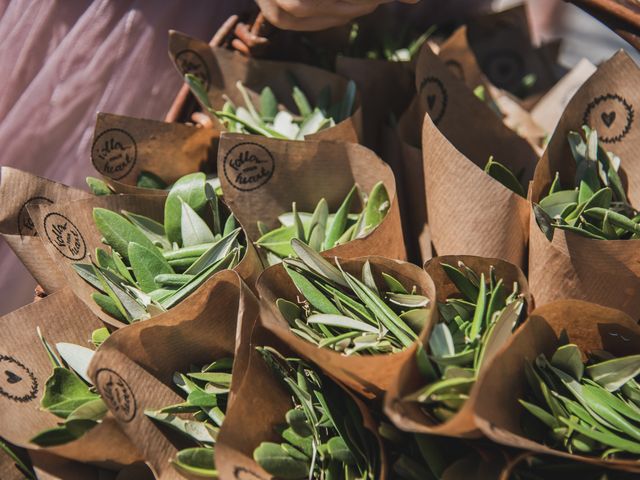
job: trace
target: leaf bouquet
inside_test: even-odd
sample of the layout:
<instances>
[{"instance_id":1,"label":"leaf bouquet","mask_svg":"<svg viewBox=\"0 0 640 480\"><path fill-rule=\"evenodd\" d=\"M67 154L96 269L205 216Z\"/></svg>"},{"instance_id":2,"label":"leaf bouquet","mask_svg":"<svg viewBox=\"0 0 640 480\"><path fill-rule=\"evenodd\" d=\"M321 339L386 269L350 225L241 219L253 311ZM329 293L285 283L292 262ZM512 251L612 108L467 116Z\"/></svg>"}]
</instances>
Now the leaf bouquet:
<instances>
[{"instance_id":1,"label":"leaf bouquet","mask_svg":"<svg viewBox=\"0 0 640 480\"><path fill-rule=\"evenodd\" d=\"M178 471L198 477L217 477L215 462L215 443L225 415L231 383L232 358L219 358L213 362L185 373L176 372L173 378L174 384L186 397L182 403L166 406L156 410L146 409L144 414L156 422L165 425L178 432L198 446L180 449L171 461Z\"/></svg>"},{"instance_id":2,"label":"leaf bouquet","mask_svg":"<svg viewBox=\"0 0 640 480\"><path fill-rule=\"evenodd\" d=\"M93 300L104 312L123 322L129 323L146 319L172 308L195 291L214 274L224 269L232 269L240 264L245 253L244 237L234 218L220 201L202 172L181 177L171 188L164 205L164 222L160 223L148 217L126 211L120 213L102 208L94 208L93 215L96 226L103 238L103 243L111 247L111 253L101 248L96 248L94 263L78 263L73 266L78 275L98 291L92 294Z\"/></svg>"},{"instance_id":3,"label":"leaf bouquet","mask_svg":"<svg viewBox=\"0 0 640 480\"><path fill-rule=\"evenodd\" d=\"M511 285L506 285L505 279L497 276L495 266L489 265L488 276L471 268L459 261L457 267L447 263L439 263L457 291L438 304L438 310L442 320L434 325L429 336L427 350L418 349L417 364L427 384L405 397L406 401L418 402L437 422L445 422L455 416L469 398L471 390L482 372L519 325L526 310L526 303L522 293L522 287L516 281Z\"/></svg>"}]
</instances>

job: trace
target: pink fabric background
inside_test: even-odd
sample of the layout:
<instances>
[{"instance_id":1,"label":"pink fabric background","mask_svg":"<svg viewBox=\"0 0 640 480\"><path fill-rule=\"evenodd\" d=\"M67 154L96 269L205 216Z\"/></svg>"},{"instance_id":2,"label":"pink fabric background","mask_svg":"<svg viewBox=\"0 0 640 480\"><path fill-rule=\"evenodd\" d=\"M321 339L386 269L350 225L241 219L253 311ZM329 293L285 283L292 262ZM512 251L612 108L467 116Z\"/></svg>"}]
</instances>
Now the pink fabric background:
<instances>
[{"instance_id":1,"label":"pink fabric background","mask_svg":"<svg viewBox=\"0 0 640 480\"><path fill-rule=\"evenodd\" d=\"M72 185L83 186L85 177L92 173L89 157L90 143L96 112L101 111L157 119L163 118L181 84L181 80L170 61L167 52L167 31L173 28L197 37L209 40L220 24L230 15L252 4L251 0L174 0L170 1L98 0L92 2L79 0L36 1L28 0L0 0L0 165L12 166ZM35 283L4 242L0 241L0 315L32 301Z\"/></svg>"}]
</instances>

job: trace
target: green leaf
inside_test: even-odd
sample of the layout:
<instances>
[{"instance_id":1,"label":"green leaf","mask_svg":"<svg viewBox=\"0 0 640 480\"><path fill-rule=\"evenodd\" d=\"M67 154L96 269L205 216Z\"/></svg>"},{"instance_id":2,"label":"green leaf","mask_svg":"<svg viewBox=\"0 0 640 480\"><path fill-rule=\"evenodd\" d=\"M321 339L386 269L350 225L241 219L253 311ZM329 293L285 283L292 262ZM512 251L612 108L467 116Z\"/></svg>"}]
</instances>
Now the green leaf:
<instances>
[{"instance_id":1,"label":"green leaf","mask_svg":"<svg viewBox=\"0 0 640 480\"><path fill-rule=\"evenodd\" d=\"M73 268L80 277L92 286L98 290L103 291L103 285L99 278L96 274L94 265L90 264L82 264L76 263L72 265Z\"/></svg>"},{"instance_id":2,"label":"green leaf","mask_svg":"<svg viewBox=\"0 0 640 480\"><path fill-rule=\"evenodd\" d=\"M94 208L93 213L94 220L98 229L111 247L124 258L128 258L128 246L131 241L150 248L155 248L149 239L136 227L120 214L103 208Z\"/></svg>"},{"instance_id":3,"label":"green leaf","mask_svg":"<svg viewBox=\"0 0 640 480\"><path fill-rule=\"evenodd\" d=\"M293 458L287 453L281 445L270 442L262 442L254 451L253 458L264 470L270 474L283 479L301 479L307 476L309 469L308 463L299 459Z\"/></svg>"},{"instance_id":4,"label":"green leaf","mask_svg":"<svg viewBox=\"0 0 640 480\"><path fill-rule=\"evenodd\" d=\"M197 442L208 444L214 444L215 442L214 432L203 422L192 420L186 420L175 415L171 414L162 413L158 411L145 410L145 415L154 420L184 434Z\"/></svg>"},{"instance_id":5,"label":"green leaf","mask_svg":"<svg viewBox=\"0 0 640 480\"><path fill-rule=\"evenodd\" d=\"M462 273L462 271L448 264L442 263L441 266L444 271L459 291L468 301L475 302L478 296L479 289Z\"/></svg>"},{"instance_id":6,"label":"green leaf","mask_svg":"<svg viewBox=\"0 0 640 480\"><path fill-rule=\"evenodd\" d=\"M91 337L91 341L93 345L94 345L96 349L111 335L109 331L106 327L102 327L93 331Z\"/></svg>"},{"instance_id":7,"label":"green leaf","mask_svg":"<svg viewBox=\"0 0 640 480\"><path fill-rule=\"evenodd\" d=\"M363 214L363 220L360 228L356 234L357 237L363 236L377 227L385 217L390 207L390 201L387 190L382 182L378 182L374 186L369 194Z\"/></svg>"},{"instance_id":8,"label":"green leaf","mask_svg":"<svg viewBox=\"0 0 640 480\"><path fill-rule=\"evenodd\" d=\"M302 117L306 117L312 114L312 108L306 96L298 86L293 86L292 97L298 109L299 113Z\"/></svg>"},{"instance_id":9,"label":"green leaf","mask_svg":"<svg viewBox=\"0 0 640 480\"><path fill-rule=\"evenodd\" d=\"M120 309L123 308L120 303L120 308L118 305L110 296L97 292L93 292L91 295L92 300L105 312L109 315L123 322L127 322L128 321L125 315L123 315ZM101 289L103 288L101 284Z\"/></svg>"},{"instance_id":10,"label":"green leaf","mask_svg":"<svg viewBox=\"0 0 640 480\"><path fill-rule=\"evenodd\" d=\"M538 205L552 218L559 216L563 213L567 206L578 201L578 192L575 190L561 190L550 194L540 200Z\"/></svg>"},{"instance_id":11,"label":"green leaf","mask_svg":"<svg viewBox=\"0 0 640 480\"><path fill-rule=\"evenodd\" d=\"M263 118L270 120L274 118L278 112L278 103L276 98L272 90L268 85L262 89L260 96L260 113Z\"/></svg>"},{"instance_id":12,"label":"green leaf","mask_svg":"<svg viewBox=\"0 0 640 480\"><path fill-rule=\"evenodd\" d=\"M490 157L484 169L487 174L499 182L505 187L520 196L526 199L526 194L521 184L509 168L494 160L493 157Z\"/></svg>"},{"instance_id":13,"label":"green leaf","mask_svg":"<svg viewBox=\"0 0 640 480\"><path fill-rule=\"evenodd\" d=\"M483 326L483 322L485 319L485 310L487 306L486 287L484 273L482 273L480 277L480 282L478 294L476 301L476 306L469 333L469 338L473 341L481 334Z\"/></svg>"},{"instance_id":14,"label":"green leaf","mask_svg":"<svg viewBox=\"0 0 640 480\"><path fill-rule=\"evenodd\" d=\"M551 364L555 367L563 371L579 381L581 381L584 370L584 365L579 347L574 344L568 344L560 347L556 350L551 359Z\"/></svg>"},{"instance_id":15,"label":"green leaf","mask_svg":"<svg viewBox=\"0 0 640 480\"><path fill-rule=\"evenodd\" d=\"M200 103L207 109L211 109L211 105L208 96L207 91L202 81L197 77L189 73L184 75L184 80L190 88L191 91Z\"/></svg>"},{"instance_id":16,"label":"green leaf","mask_svg":"<svg viewBox=\"0 0 640 480\"><path fill-rule=\"evenodd\" d=\"M51 447L65 444L73 441L78 438L68 431L66 427L62 426L47 429L40 432L31 438L30 442L41 447Z\"/></svg>"},{"instance_id":17,"label":"green leaf","mask_svg":"<svg viewBox=\"0 0 640 480\"><path fill-rule=\"evenodd\" d=\"M56 367L47 381L45 385L45 392L41 402L42 407L60 417L65 418L80 405L100 397L90 391L89 386L85 383L76 375L66 368L60 367Z\"/></svg>"},{"instance_id":18,"label":"green leaf","mask_svg":"<svg viewBox=\"0 0 640 480\"><path fill-rule=\"evenodd\" d=\"M318 251L322 250L322 246L325 238L326 226L329 213L328 209L328 205L325 199L323 197L318 203L311 218L309 229L308 244L313 250Z\"/></svg>"},{"instance_id":19,"label":"green leaf","mask_svg":"<svg viewBox=\"0 0 640 480\"><path fill-rule=\"evenodd\" d=\"M294 251L291 247L291 239L295 238L297 234L297 230L295 226L283 226L266 233L257 240L256 245L261 248L271 251L279 257L283 258L294 255Z\"/></svg>"},{"instance_id":20,"label":"green leaf","mask_svg":"<svg viewBox=\"0 0 640 480\"><path fill-rule=\"evenodd\" d=\"M182 204L181 200L188 204L193 210L197 212L206 204L207 200L205 190L206 174L198 172L184 176L174 183L170 190L165 203L164 216L164 226L168 240L182 245L181 231L182 213Z\"/></svg>"},{"instance_id":21,"label":"green leaf","mask_svg":"<svg viewBox=\"0 0 640 480\"><path fill-rule=\"evenodd\" d=\"M604 361L586 367L586 374L593 380L607 390L611 392L618 390L623 385L640 374L640 355L632 355Z\"/></svg>"},{"instance_id":22,"label":"green leaf","mask_svg":"<svg viewBox=\"0 0 640 480\"><path fill-rule=\"evenodd\" d=\"M167 183L161 178L157 175L151 172L147 171L141 171L136 181L136 186L140 188L151 189L163 190L167 187Z\"/></svg>"},{"instance_id":23,"label":"green leaf","mask_svg":"<svg viewBox=\"0 0 640 480\"><path fill-rule=\"evenodd\" d=\"M338 123L348 118L352 114L354 106L356 94L356 86L354 80L349 80L346 88L345 93L340 106L337 117L334 117L335 122Z\"/></svg>"},{"instance_id":24,"label":"green leaf","mask_svg":"<svg viewBox=\"0 0 640 480\"><path fill-rule=\"evenodd\" d=\"M318 253L301 241L297 239L291 239L291 247L297 255L311 271L332 282L338 285L346 287L347 285L344 278L339 269L330 263Z\"/></svg>"},{"instance_id":25,"label":"green leaf","mask_svg":"<svg viewBox=\"0 0 640 480\"><path fill-rule=\"evenodd\" d=\"M328 450L330 455L332 459L336 460L348 465L355 465L357 460L342 437L338 436L330 438L327 442Z\"/></svg>"},{"instance_id":26,"label":"green leaf","mask_svg":"<svg viewBox=\"0 0 640 480\"><path fill-rule=\"evenodd\" d=\"M98 196L110 195L114 193L112 191L107 183L100 179L94 177L86 177L86 182L92 194Z\"/></svg>"},{"instance_id":27,"label":"green leaf","mask_svg":"<svg viewBox=\"0 0 640 480\"><path fill-rule=\"evenodd\" d=\"M172 462L175 468L189 475L193 475L198 477L213 478L218 478L218 473L216 469L213 449L202 447L194 447L180 450Z\"/></svg>"},{"instance_id":28,"label":"green leaf","mask_svg":"<svg viewBox=\"0 0 640 480\"><path fill-rule=\"evenodd\" d=\"M340 315L340 311L335 306L318 288L303 275L291 268L285 265L285 269L298 290L311 305L317 310L323 313Z\"/></svg>"},{"instance_id":29,"label":"green leaf","mask_svg":"<svg viewBox=\"0 0 640 480\"><path fill-rule=\"evenodd\" d=\"M310 426L306 415L303 410L294 408L288 411L285 417L287 422L287 423L296 434L302 437L308 437L312 435L313 431Z\"/></svg>"},{"instance_id":30,"label":"green leaf","mask_svg":"<svg viewBox=\"0 0 640 480\"><path fill-rule=\"evenodd\" d=\"M182 246L186 247L214 242L215 238L213 234L203 219L185 202L181 198L181 230Z\"/></svg>"},{"instance_id":31,"label":"green leaf","mask_svg":"<svg viewBox=\"0 0 640 480\"><path fill-rule=\"evenodd\" d=\"M150 218L123 210L122 214L133 224L155 245L165 250L171 249L171 244L166 238L164 226L160 223Z\"/></svg>"},{"instance_id":32,"label":"green leaf","mask_svg":"<svg viewBox=\"0 0 640 480\"><path fill-rule=\"evenodd\" d=\"M366 323L346 316L333 314L312 314L307 319L308 324L321 324L345 329L363 331L363 332L378 333L378 327Z\"/></svg>"},{"instance_id":33,"label":"green leaf","mask_svg":"<svg viewBox=\"0 0 640 480\"><path fill-rule=\"evenodd\" d=\"M156 276L163 274L173 274L174 271L167 261L155 246L147 247L133 242L129 244L128 253L128 257L138 285L142 291L148 293L160 287L155 281Z\"/></svg>"}]
</instances>

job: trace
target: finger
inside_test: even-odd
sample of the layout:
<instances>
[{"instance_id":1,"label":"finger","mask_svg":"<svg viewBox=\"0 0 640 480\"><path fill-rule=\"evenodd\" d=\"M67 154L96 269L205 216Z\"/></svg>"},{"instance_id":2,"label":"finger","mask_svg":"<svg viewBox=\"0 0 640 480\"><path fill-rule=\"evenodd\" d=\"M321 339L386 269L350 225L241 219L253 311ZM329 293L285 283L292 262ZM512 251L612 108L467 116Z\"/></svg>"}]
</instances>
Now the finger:
<instances>
[{"instance_id":1,"label":"finger","mask_svg":"<svg viewBox=\"0 0 640 480\"><path fill-rule=\"evenodd\" d=\"M302 31L314 31L327 29L345 24L350 19L347 17L338 17L331 15L323 15L306 18L298 18L279 8L273 0L256 0L266 18L269 22L277 27L285 30ZM376 8L368 5L368 8L364 9L362 14L366 14Z\"/></svg>"}]
</instances>

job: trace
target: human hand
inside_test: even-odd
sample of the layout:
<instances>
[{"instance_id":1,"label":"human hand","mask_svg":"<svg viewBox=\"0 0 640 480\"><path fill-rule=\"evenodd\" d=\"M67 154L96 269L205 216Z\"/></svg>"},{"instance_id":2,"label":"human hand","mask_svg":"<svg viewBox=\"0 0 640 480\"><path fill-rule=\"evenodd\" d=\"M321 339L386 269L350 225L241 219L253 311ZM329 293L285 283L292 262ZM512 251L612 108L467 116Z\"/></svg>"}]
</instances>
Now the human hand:
<instances>
[{"instance_id":1,"label":"human hand","mask_svg":"<svg viewBox=\"0 0 640 480\"><path fill-rule=\"evenodd\" d=\"M322 30L342 25L353 19L370 13L383 3L388 3L395 0L256 0L266 19L272 24L281 29L287 30L308 31ZM416 3L420 0L396 0L405 3Z\"/></svg>"}]
</instances>

